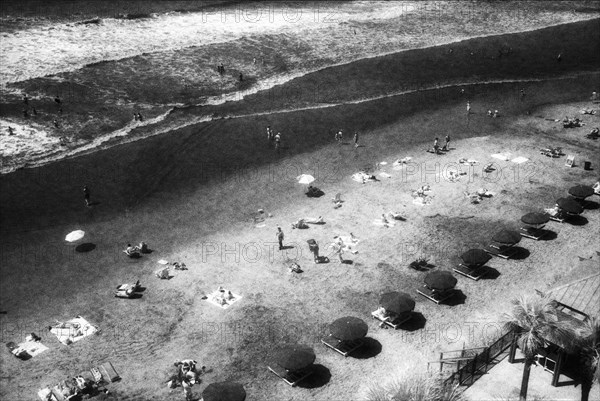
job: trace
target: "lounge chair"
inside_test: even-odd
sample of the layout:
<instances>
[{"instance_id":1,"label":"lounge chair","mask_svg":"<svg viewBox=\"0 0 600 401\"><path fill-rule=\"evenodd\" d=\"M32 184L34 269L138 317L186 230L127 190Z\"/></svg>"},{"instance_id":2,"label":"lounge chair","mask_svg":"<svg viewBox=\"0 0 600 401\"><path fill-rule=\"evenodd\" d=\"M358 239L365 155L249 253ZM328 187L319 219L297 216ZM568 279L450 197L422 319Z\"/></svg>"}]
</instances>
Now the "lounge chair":
<instances>
[{"instance_id":1,"label":"lounge chair","mask_svg":"<svg viewBox=\"0 0 600 401\"><path fill-rule=\"evenodd\" d=\"M556 207L552 208L544 209L545 212L550 216L550 220L562 223L564 222L566 218L566 214L559 208Z\"/></svg>"},{"instance_id":2,"label":"lounge chair","mask_svg":"<svg viewBox=\"0 0 600 401\"><path fill-rule=\"evenodd\" d=\"M453 291L446 291L442 292L436 291L431 289L425 285L421 288L416 290L419 294L427 298L437 304L439 304L444 301L448 299L453 295Z\"/></svg>"},{"instance_id":3,"label":"lounge chair","mask_svg":"<svg viewBox=\"0 0 600 401\"><path fill-rule=\"evenodd\" d=\"M112 383L120 380L121 378L114 368L111 362L106 362L97 368L101 374L104 381L108 383Z\"/></svg>"},{"instance_id":4,"label":"lounge chair","mask_svg":"<svg viewBox=\"0 0 600 401\"><path fill-rule=\"evenodd\" d=\"M483 249L484 251L493 256L499 257L505 259L510 259L516 253L516 249L512 246L508 246L492 242L492 243Z\"/></svg>"},{"instance_id":5,"label":"lounge chair","mask_svg":"<svg viewBox=\"0 0 600 401\"><path fill-rule=\"evenodd\" d=\"M464 264L460 264L455 268L452 269L457 273L473 280L477 281L481 278L487 274L487 270L483 268L483 265L475 266L468 266Z\"/></svg>"},{"instance_id":6,"label":"lounge chair","mask_svg":"<svg viewBox=\"0 0 600 401\"><path fill-rule=\"evenodd\" d=\"M123 284L117 287L117 288L114 294L115 296L123 298L130 298L134 297L136 293L140 290L141 286L140 285L139 280L134 284Z\"/></svg>"},{"instance_id":7,"label":"lounge chair","mask_svg":"<svg viewBox=\"0 0 600 401\"><path fill-rule=\"evenodd\" d=\"M351 353L362 346L365 343L360 339L349 341L342 341L330 335L329 336L322 338L321 341L323 344L339 353L345 357L347 357Z\"/></svg>"},{"instance_id":8,"label":"lounge chair","mask_svg":"<svg viewBox=\"0 0 600 401\"><path fill-rule=\"evenodd\" d=\"M492 173L490 172L495 171L495 168L493 167L494 163L489 163L484 167L483 171L486 173Z\"/></svg>"},{"instance_id":9,"label":"lounge chair","mask_svg":"<svg viewBox=\"0 0 600 401\"><path fill-rule=\"evenodd\" d=\"M380 314L376 311L374 311L370 314L373 318L390 327L394 329L398 329L402 324L408 321L412 318L412 314L408 313L401 316L393 315L389 318L385 318Z\"/></svg>"},{"instance_id":10,"label":"lounge chair","mask_svg":"<svg viewBox=\"0 0 600 401\"><path fill-rule=\"evenodd\" d=\"M275 374L288 384L293 387L294 387L302 380L306 378L311 375L313 371L312 367L308 367L308 368L297 371L292 372L283 368L277 364L273 364L272 366L267 366L269 370Z\"/></svg>"},{"instance_id":11,"label":"lounge chair","mask_svg":"<svg viewBox=\"0 0 600 401\"><path fill-rule=\"evenodd\" d=\"M389 212L389 214L394 220L405 221L406 221L406 218L401 215L401 214L394 212Z\"/></svg>"},{"instance_id":12,"label":"lounge chair","mask_svg":"<svg viewBox=\"0 0 600 401\"><path fill-rule=\"evenodd\" d=\"M519 231L521 235L521 236L532 239L537 240L539 240L549 233L548 232L548 231L543 229L544 226L540 227L537 227L526 226L519 228Z\"/></svg>"}]
</instances>

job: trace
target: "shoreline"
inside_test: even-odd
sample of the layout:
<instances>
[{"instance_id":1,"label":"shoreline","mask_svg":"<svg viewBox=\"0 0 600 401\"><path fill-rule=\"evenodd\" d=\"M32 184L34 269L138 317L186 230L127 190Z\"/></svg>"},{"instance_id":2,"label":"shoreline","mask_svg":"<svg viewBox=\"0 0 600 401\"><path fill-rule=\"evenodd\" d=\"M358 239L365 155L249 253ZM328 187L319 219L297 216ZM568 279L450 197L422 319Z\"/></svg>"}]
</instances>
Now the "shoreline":
<instances>
[{"instance_id":1,"label":"shoreline","mask_svg":"<svg viewBox=\"0 0 600 401\"><path fill-rule=\"evenodd\" d=\"M301 99L307 94L299 92L297 82L309 82L309 86L303 86L305 92L315 85L315 77L318 85L312 91L320 89L318 82L327 83L332 71L339 71L343 74L354 69L369 69L371 65L376 65L382 60L427 58L433 52L451 49L451 45L446 44L414 49L406 49L389 55L370 57L322 68L313 72L297 72L298 76L285 77L283 85L278 81L263 81L267 89L258 85L248 90L215 96L214 105L203 102L198 105L190 105L183 108L173 107L148 119L158 122L152 126L147 122L143 125L148 128L139 127L130 123L119 129L87 141L74 149L63 150L60 145L54 145L48 152L55 154L48 157L42 156L40 161L23 160L14 165L14 156L4 156L0 174L6 174L24 167L34 167L79 154L89 154L97 146L104 148L141 139L154 135L178 129L191 124L223 118L230 118L235 116L281 112L276 106L279 97L284 102L282 110L307 109L314 107L322 107L322 99ZM544 35L555 30L563 30L593 24L600 20L596 18L588 21L560 25L529 31L524 33L492 35L473 39L467 39L452 43L453 47L463 48L476 45L480 42L491 43L511 38L515 41L533 34ZM378 95L371 93L356 100L359 95L359 90L347 100L331 101L324 99L326 104L348 103L354 101L366 101L396 94L410 92L399 87L388 92ZM439 81L421 81L416 90L428 90L428 87L439 85ZM442 86L453 85L464 85L468 82L456 76L449 85L442 82ZM289 103L288 94L293 95L291 100L300 102L296 105ZM256 111L255 105L257 101L264 105ZM44 150L38 149L30 149L38 154ZM519 79L523 82L529 81L525 78L507 78ZM416 81L407 86L418 86ZM115 141L116 137L129 138ZM491 65L494 61L482 61ZM394 77L385 77L391 82ZM297 93L301 96L294 100ZM151 131L144 134L144 130ZM171 124L166 126L160 123Z\"/></svg>"}]
</instances>

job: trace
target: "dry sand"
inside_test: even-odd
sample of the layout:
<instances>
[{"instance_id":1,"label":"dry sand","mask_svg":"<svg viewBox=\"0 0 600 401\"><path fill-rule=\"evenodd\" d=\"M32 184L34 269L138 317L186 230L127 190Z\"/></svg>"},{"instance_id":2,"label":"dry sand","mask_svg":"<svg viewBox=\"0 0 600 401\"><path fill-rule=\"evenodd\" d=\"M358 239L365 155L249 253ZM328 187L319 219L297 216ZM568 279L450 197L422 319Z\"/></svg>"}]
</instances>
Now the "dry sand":
<instances>
[{"instance_id":1,"label":"dry sand","mask_svg":"<svg viewBox=\"0 0 600 401\"><path fill-rule=\"evenodd\" d=\"M498 334L497 318L513 296L547 287L564 275L577 256L589 257L598 249L595 240L600 222L597 198L576 225L552 223L548 226L556 235L547 241L523 240L518 260L492 260L489 264L499 275L476 283L460 277L458 287L462 293L452 305L437 306L415 294L425 274L408 269L407 264L419 255L429 257L437 269L451 270L463 248L485 244L500 227L518 227L520 215L549 206L574 183L592 184L597 178L597 171L583 171L582 162L588 159L598 169L598 143L583 138L589 127L598 124L597 116L582 116L587 127L569 130L545 119L577 114L580 108L593 106L588 101L532 109L530 116L510 113L511 101L492 92L477 100L467 129L463 101L411 115L361 136L362 147L333 144L252 170L252 175L228 175L173 192L164 184L174 171L164 171L137 206L117 215L101 211L113 208L110 192L92 185L92 195L101 204L86 209L70 176L57 189L73 189L70 219L55 217L63 224L26 232L5 233L2 273L3 342L16 340L35 330L51 349L30 362L23 362L2 353L2 398L32 399L35 389L110 359L124 379L111 387L114 400L174 400L182 397L179 389L169 392L163 382L173 359L193 357L211 369L193 389L198 395L209 382L232 379L244 384L250 400L342 400L362 394L370 383L392 380L406 370L421 370L443 350L479 345ZM319 373L296 389L288 386L266 370L269 353L280 344L309 343L316 349ZM343 315L360 316L370 323L369 346L355 357L345 359L318 343L327 323ZM381 293L397 289L414 294L421 317L408 331L381 330L369 317ZM434 136L426 122L450 117L451 136L462 125L470 138L453 141L451 152L441 157L424 152L425 144L401 145L396 132L421 125L427 138ZM351 233L361 239L357 255L345 254L353 263L313 265L305 241L313 237L324 247L334 235ZM103 333L67 347L57 342L42 327L80 314L99 326ZM361 164L388 161L383 169L393 177L375 183L359 184L349 177ZM226 312L200 299L221 285L244 296ZM294 179L298 171L309 172L319 163L316 183L327 195L318 199L306 198ZM142 299L128 301L111 297L114 285L139 278L147 288ZM83 228L97 248L88 253L77 253L60 239L73 228ZM456 183L448 182L438 173L465 156L480 162ZM152 276L159 259L184 261L190 268L166 282ZM120 251L126 242L146 240L154 252L138 260L128 260ZM539 154L539 148L550 144L576 156L577 168L564 168L564 158L550 159ZM421 171L439 171L435 174L407 174L392 168L392 161L410 155ZM426 206L414 206L410 192L426 182L433 188L433 202ZM289 224L299 217L324 215L326 225L291 231ZM392 209L408 218L387 229L372 225L374 219ZM462 193L484 186L498 195L471 206ZM282 226L292 250L272 252L277 224ZM530 162L519 166L489 157L501 151L528 158ZM272 214L264 228L255 228L250 218L259 207ZM294 276L285 269L285 256L298 259L305 272ZM498 120L484 116L492 98L503 112ZM498 162L498 174L485 178L480 169L486 162ZM105 174L123 185L127 173L116 164L115 171ZM329 198L339 191L345 201L342 208L334 210Z\"/></svg>"}]
</instances>

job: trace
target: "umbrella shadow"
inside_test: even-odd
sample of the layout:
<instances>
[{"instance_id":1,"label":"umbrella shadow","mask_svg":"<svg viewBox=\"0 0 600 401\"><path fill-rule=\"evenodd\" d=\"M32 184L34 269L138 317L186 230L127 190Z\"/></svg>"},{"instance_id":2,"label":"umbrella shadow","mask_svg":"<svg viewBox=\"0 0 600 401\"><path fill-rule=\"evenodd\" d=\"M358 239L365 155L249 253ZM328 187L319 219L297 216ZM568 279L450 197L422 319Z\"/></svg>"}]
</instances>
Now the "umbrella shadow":
<instances>
[{"instance_id":1,"label":"umbrella shadow","mask_svg":"<svg viewBox=\"0 0 600 401\"><path fill-rule=\"evenodd\" d=\"M95 201L91 202L87 205L90 206L96 206L101 204L102 203L98 201Z\"/></svg>"},{"instance_id":2,"label":"umbrella shadow","mask_svg":"<svg viewBox=\"0 0 600 401\"><path fill-rule=\"evenodd\" d=\"M369 337L365 337L362 341L363 341L363 345L348 356L350 356L356 359L366 359L374 357L381 353L382 349L382 344L375 339Z\"/></svg>"},{"instance_id":3,"label":"umbrella shadow","mask_svg":"<svg viewBox=\"0 0 600 401\"><path fill-rule=\"evenodd\" d=\"M412 314L411 319L404 323L399 326L399 329L410 332L419 330L424 328L427 320L423 314L419 312L414 312L413 310Z\"/></svg>"},{"instance_id":4,"label":"umbrella shadow","mask_svg":"<svg viewBox=\"0 0 600 401\"><path fill-rule=\"evenodd\" d=\"M285 245L279 250L283 250L294 249L294 246L290 245Z\"/></svg>"},{"instance_id":5,"label":"umbrella shadow","mask_svg":"<svg viewBox=\"0 0 600 401\"><path fill-rule=\"evenodd\" d=\"M297 387L310 389L322 387L329 383L332 376L330 370L326 367L320 364L315 364L312 368L312 374L297 384Z\"/></svg>"},{"instance_id":6,"label":"umbrella shadow","mask_svg":"<svg viewBox=\"0 0 600 401\"><path fill-rule=\"evenodd\" d=\"M307 192L306 195L308 197L315 198L319 198L325 195L325 194L322 190L318 189L319 190L314 190L310 192Z\"/></svg>"},{"instance_id":7,"label":"umbrella shadow","mask_svg":"<svg viewBox=\"0 0 600 401\"><path fill-rule=\"evenodd\" d=\"M500 276L500 272L496 269L488 266L484 266L481 268L484 274L481 278L483 280L492 280L496 279Z\"/></svg>"},{"instance_id":8,"label":"umbrella shadow","mask_svg":"<svg viewBox=\"0 0 600 401\"><path fill-rule=\"evenodd\" d=\"M541 236L540 240L544 241L548 241L556 239L558 235L557 233L551 230L548 230L544 229L540 231Z\"/></svg>"},{"instance_id":9,"label":"umbrella shadow","mask_svg":"<svg viewBox=\"0 0 600 401\"><path fill-rule=\"evenodd\" d=\"M464 304L467 297L460 289L455 289L453 292L452 296L446 300L439 303L449 306L455 306L459 305Z\"/></svg>"},{"instance_id":10,"label":"umbrella shadow","mask_svg":"<svg viewBox=\"0 0 600 401\"><path fill-rule=\"evenodd\" d=\"M348 265L352 265L355 263L351 260L344 259L341 263L344 264Z\"/></svg>"},{"instance_id":11,"label":"umbrella shadow","mask_svg":"<svg viewBox=\"0 0 600 401\"><path fill-rule=\"evenodd\" d=\"M419 264L415 262L411 262L413 263L409 264L409 267L417 271L421 271L421 272L425 271L429 271L435 268L436 266L433 264L428 263L426 264Z\"/></svg>"},{"instance_id":12,"label":"umbrella shadow","mask_svg":"<svg viewBox=\"0 0 600 401\"><path fill-rule=\"evenodd\" d=\"M576 215L574 216L570 216L564 221L567 223L576 226L582 226L587 225L589 221L586 217L580 215Z\"/></svg>"},{"instance_id":13,"label":"umbrella shadow","mask_svg":"<svg viewBox=\"0 0 600 401\"><path fill-rule=\"evenodd\" d=\"M134 293L127 297L119 297L117 298L126 299L138 299L142 298L143 294L139 293ZM115 297L117 297L116 295Z\"/></svg>"},{"instance_id":14,"label":"umbrella shadow","mask_svg":"<svg viewBox=\"0 0 600 401\"><path fill-rule=\"evenodd\" d=\"M596 210L600 208L600 203L594 201L586 200L581 203L581 204L584 209L589 210Z\"/></svg>"},{"instance_id":15,"label":"umbrella shadow","mask_svg":"<svg viewBox=\"0 0 600 401\"><path fill-rule=\"evenodd\" d=\"M524 248L515 246L513 247L512 248L513 252L510 256L510 259L518 260L522 260L525 259L530 256L530 251Z\"/></svg>"},{"instance_id":16,"label":"umbrella shadow","mask_svg":"<svg viewBox=\"0 0 600 401\"><path fill-rule=\"evenodd\" d=\"M134 260L142 258L142 255L139 253L134 253L130 255L126 255L127 259L131 259Z\"/></svg>"},{"instance_id":17,"label":"umbrella shadow","mask_svg":"<svg viewBox=\"0 0 600 401\"><path fill-rule=\"evenodd\" d=\"M89 252L95 249L96 247L96 245L92 243L84 243L77 246L76 245L75 251L81 253Z\"/></svg>"}]
</instances>

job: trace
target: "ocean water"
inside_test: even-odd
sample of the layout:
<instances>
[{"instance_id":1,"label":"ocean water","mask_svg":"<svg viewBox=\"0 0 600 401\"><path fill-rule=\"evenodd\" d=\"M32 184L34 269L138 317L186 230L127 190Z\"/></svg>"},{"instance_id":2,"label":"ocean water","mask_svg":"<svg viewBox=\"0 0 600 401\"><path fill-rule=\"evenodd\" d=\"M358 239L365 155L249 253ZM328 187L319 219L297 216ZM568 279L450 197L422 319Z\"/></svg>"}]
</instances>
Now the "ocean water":
<instances>
[{"instance_id":1,"label":"ocean water","mask_svg":"<svg viewBox=\"0 0 600 401\"><path fill-rule=\"evenodd\" d=\"M346 2L270 3L266 2L231 5L193 13L168 13L135 20L106 18L90 23L46 23L33 28L0 33L0 93L16 92L16 83L47 76L63 79L60 74L82 71L83 67L111 60L121 63L130 62L132 57L149 53L159 59L163 56L167 59L177 52L192 48L199 53L217 45L234 49L245 43L268 41L272 52L286 61L286 68L263 76L242 92L234 87L225 88L219 93L191 103L200 105L215 104L239 100L252 93L271 88L318 69L394 52L452 42L480 36L529 30L552 25L597 17L594 13L573 11L560 2L468 2L354 1ZM9 125L18 127L18 135L4 138L0 146L1 172L6 173L26 164L31 165L100 148L109 141L111 145L128 140L129 133L137 126L131 123L101 137L79 142L67 149L61 146L59 140L43 133L43 127L27 127L27 122L1 119L0 130L3 134ZM145 125L162 123L168 112L146 121ZM147 132L162 133L170 129L162 127Z\"/></svg>"}]
</instances>

